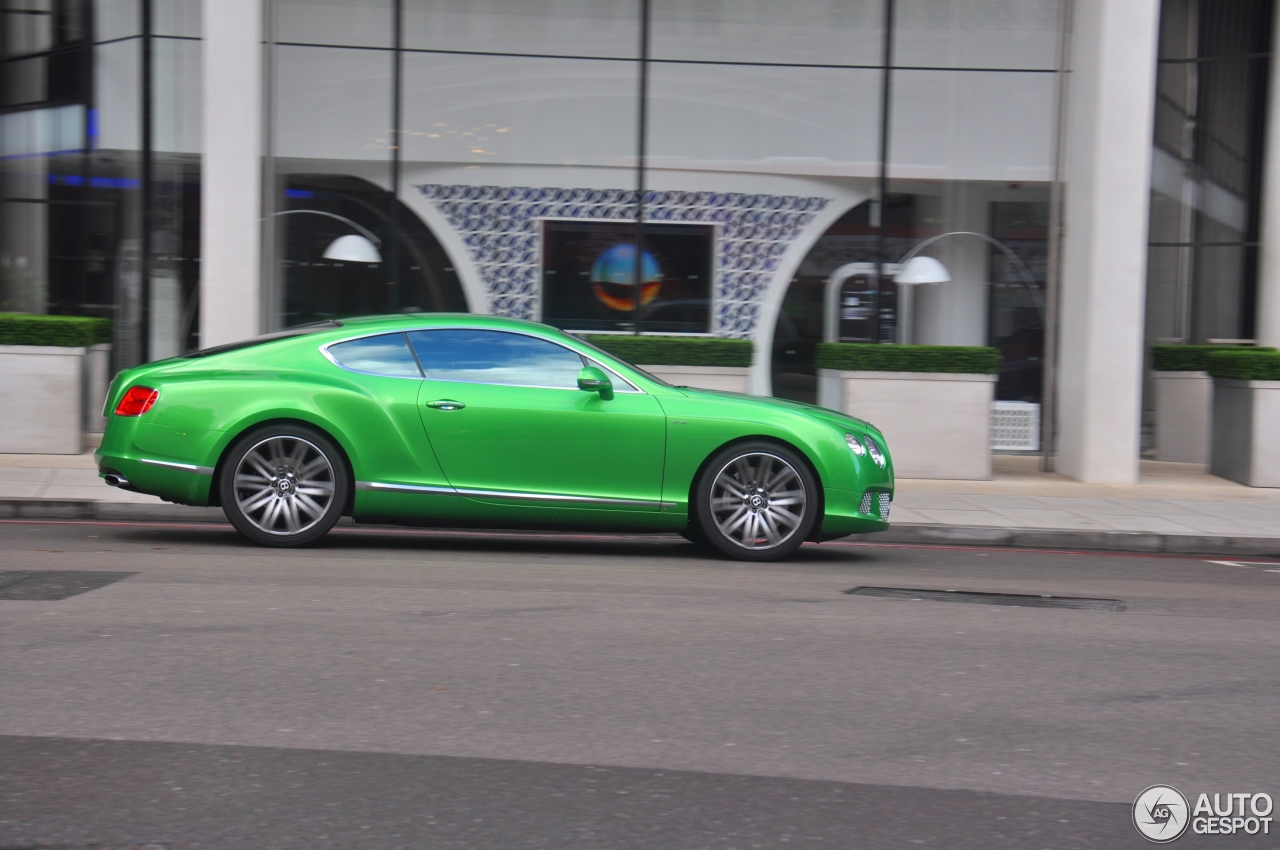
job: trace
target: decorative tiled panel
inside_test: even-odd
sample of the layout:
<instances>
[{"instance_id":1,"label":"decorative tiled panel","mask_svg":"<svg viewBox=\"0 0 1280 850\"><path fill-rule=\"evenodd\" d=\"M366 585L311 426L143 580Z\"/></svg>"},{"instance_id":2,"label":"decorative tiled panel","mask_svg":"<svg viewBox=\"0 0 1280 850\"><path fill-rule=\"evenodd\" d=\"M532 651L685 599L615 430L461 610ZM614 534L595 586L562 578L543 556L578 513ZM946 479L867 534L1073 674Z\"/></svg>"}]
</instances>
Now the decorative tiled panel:
<instances>
[{"instance_id":1,"label":"decorative tiled panel","mask_svg":"<svg viewBox=\"0 0 1280 850\"><path fill-rule=\"evenodd\" d=\"M621 221L635 219L636 191L615 189L582 189L421 184L417 188L447 220L462 239L489 295L491 313L533 319L537 313L541 231L537 219L544 218ZM748 337L754 331L767 285L789 246L830 200L826 198L733 193L648 191L645 196L645 221L718 225L714 287L715 308L714 331L719 336Z\"/></svg>"}]
</instances>

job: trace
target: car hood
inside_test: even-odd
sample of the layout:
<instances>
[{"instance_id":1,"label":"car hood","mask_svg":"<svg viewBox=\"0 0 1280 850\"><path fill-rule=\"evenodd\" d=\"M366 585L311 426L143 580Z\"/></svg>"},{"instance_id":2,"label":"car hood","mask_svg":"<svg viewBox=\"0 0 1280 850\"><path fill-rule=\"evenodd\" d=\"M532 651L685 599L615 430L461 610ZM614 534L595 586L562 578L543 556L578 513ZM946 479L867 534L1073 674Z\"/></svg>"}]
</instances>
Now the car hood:
<instances>
[{"instance_id":1,"label":"car hood","mask_svg":"<svg viewBox=\"0 0 1280 850\"><path fill-rule=\"evenodd\" d=\"M677 386L675 388L689 397L714 399L730 399L747 404L775 409L782 408L796 411L839 428L856 430L862 433L872 432L882 437L878 428L867 421L816 405L792 400L723 391Z\"/></svg>"}]
</instances>

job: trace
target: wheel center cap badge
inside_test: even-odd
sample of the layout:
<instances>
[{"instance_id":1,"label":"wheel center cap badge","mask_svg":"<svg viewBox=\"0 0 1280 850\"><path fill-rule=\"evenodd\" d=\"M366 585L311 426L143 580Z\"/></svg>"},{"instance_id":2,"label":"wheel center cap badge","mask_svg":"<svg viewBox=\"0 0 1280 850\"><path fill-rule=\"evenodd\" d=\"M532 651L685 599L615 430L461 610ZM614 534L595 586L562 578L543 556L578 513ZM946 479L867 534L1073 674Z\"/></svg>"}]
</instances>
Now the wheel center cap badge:
<instances>
[{"instance_id":1,"label":"wheel center cap badge","mask_svg":"<svg viewBox=\"0 0 1280 850\"><path fill-rule=\"evenodd\" d=\"M763 498L759 494L755 494L750 497L750 503L753 508L759 508L763 506L764 502Z\"/></svg>"},{"instance_id":2,"label":"wheel center cap badge","mask_svg":"<svg viewBox=\"0 0 1280 850\"><path fill-rule=\"evenodd\" d=\"M283 495L287 495L293 491L293 483L287 479L280 479L277 484L279 492Z\"/></svg>"}]
</instances>

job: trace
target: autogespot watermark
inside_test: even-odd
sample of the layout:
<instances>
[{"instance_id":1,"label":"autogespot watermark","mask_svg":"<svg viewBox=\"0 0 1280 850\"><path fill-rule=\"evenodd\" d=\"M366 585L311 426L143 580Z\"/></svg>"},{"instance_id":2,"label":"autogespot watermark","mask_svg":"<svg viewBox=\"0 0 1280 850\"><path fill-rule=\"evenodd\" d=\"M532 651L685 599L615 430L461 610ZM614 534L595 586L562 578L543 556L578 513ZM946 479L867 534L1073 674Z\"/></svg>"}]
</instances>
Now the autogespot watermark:
<instances>
[{"instance_id":1,"label":"autogespot watermark","mask_svg":"<svg viewBox=\"0 0 1280 850\"><path fill-rule=\"evenodd\" d=\"M1199 794L1194 807L1178 789L1168 785L1155 785L1143 790L1133 804L1133 823L1142 836L1155 843L1169 843L1184 834L1188 828L1196 835L1234 835L1242 833L1250 835L1269 835L1272 821L1273 800L1269 794L1258 792Z\"/></svg>"}]
</instances>

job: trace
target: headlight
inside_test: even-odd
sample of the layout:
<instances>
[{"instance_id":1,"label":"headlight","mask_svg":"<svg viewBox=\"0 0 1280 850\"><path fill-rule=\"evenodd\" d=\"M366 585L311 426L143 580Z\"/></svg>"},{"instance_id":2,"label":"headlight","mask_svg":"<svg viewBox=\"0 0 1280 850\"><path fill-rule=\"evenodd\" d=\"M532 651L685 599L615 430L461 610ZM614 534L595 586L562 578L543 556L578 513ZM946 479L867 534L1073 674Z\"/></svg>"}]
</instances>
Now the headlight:
<instances>
[{"instance_id":1,"label":"headlight","mask_svg":"<svg viewBox=\"0 0 1280 850\"><path fill-rule=\"evenodd\" d=\"M858 437L850 433L846 433L845 438L848 445L855 455L860 457L865 456L866 450L860 441Z\"/></svg>"},{"instance_id":2,"label":"headlight","mask_svg":"<svg viewBox=\"0 0 1280 850\"><path fill-rule=\"evenodd\" d=\"M863 436L862 440L865 444L866 449L877 466L884 468L886 465L886 461L882 452L876 443L868 437Z\"/></svg>"}]
</instances>

